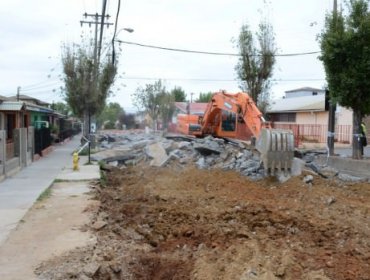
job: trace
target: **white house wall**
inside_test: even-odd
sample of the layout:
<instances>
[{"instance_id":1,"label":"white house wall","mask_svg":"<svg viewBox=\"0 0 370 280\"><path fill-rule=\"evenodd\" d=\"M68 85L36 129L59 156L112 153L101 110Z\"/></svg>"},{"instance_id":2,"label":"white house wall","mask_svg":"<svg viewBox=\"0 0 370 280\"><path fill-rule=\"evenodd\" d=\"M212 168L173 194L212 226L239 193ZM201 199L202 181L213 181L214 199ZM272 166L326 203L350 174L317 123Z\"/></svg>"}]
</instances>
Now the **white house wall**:
<instances>
[{"instance_id":1,"label":"white house wall","mask_svg":"<svg viewBox=\"0 0 370 280\"><path fill-rule=\"evenodd\" d=\"M296 123L299 124L319 125L327 125L328 123L328 112L318 112L312 111L314 112L300 112L296 113Z\"/></svg>"},{"instance_id":2,"label":"white house wall","mask_svg":"<svg viewBox=\"0 0 370 280\"><path fill-rule=\"evenodd\" d=\"M336 123L340 125L352 125L353 123L353 111L343 107L339 106L338 105L336 112Z\"/></svg>"},{"instance_id":3,"label":"white house wall","mask_svg":"<svg viewBox=\"0 0 370 280\"><path fill-rule=\"evenodd\" d=\"M286 92L285 94L286 98L291 98L307 96L314 96L313 93L313 91L296 91L294 92ZM316 95L321 95L325 94L325 91L314 91L318 94Z\"/></svg>"}]
</instances>

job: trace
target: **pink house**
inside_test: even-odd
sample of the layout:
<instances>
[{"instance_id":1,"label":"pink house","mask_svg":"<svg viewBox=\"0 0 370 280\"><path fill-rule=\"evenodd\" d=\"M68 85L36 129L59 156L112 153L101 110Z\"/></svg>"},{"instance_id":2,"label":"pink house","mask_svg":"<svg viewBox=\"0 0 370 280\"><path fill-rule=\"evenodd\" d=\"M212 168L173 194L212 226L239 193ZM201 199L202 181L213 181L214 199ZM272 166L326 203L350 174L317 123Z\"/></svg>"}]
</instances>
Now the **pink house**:
<instances>
[{"instance_id":1,"label":"pink house","mask_svg":"<svg viewBox=\"0 0 370 280\"><path fill-rule=\"evenodd\" d=\"M279 128L288 128L293 130L298 140L302 142L312 142L325 143L328 129L328 105L324 90L307 87L287 91L282 99L276 100L271 103L268 111L268 115L274 127ZM335 137L336 141L342 143L351 143L352 137L352 111L338 105L335 114L335 124L336 122Z\"/></svg>"}]
</instances>

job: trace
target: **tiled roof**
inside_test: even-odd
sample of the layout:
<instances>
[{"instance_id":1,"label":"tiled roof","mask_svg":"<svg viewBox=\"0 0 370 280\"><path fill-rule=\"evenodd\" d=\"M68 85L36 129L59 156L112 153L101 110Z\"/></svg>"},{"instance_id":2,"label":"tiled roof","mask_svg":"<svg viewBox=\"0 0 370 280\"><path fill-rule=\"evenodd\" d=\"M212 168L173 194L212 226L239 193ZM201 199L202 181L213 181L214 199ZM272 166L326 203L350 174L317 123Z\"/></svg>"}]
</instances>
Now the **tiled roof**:
<instances>
[{"instance_id":1,"label":"tiled roof","mask_svg":"<svg viewBox=\"0 0 370 280\"><path fill-rule=\"evenodd\" d=\"M33 97L26 95L20 94L18 97L17 95L8 97L9 100L11 100L15 101L19 99L20 100L26 101L28 100L36 102L39 105L49 105L49 103L43 101Z\"/></svg>"},{"instance_id":2,"label":"tiled roof","mask_svg":"<svg viewBox=\"0 0 370 280\"><path fill-rule=\"evenodd\" d=\"M303 88L292 89L294 90L285 91L286 93L295 92L306 91L313 92L317 92L326 91L322 89L320 89L309 87L301 87Z\"/></svg>"},{"instance_id":3,"label":"tiled roof","mask_svg":"<svg viewBox=\"0 0 370 280\"><path fill-rule=\"evenodd\" d=\"M269 109L268 108L268 113L287 112L293 112L316 111L325 111L325 95L316 95L314 96L306 96L291 98L280 99L272 102Z\"/></svg>"}]
</instances>

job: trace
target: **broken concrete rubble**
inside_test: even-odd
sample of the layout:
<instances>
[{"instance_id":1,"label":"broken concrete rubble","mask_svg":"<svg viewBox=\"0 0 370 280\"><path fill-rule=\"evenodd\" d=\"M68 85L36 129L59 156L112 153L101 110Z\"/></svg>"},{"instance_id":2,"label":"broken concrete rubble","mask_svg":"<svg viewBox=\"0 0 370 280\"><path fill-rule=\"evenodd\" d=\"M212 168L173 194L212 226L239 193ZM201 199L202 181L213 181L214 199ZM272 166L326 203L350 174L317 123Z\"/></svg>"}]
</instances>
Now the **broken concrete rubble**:
<instances>
[{"instance_id":1,"label":"broken concrete rubble","mask_svg":"<svg viewBox=\"0 0 370 280\"><path fill-rule=\"evenodd\" d=\"M249 146L248 143L234 139L222 139L209 136L202 138L197 138L190 136L174 134L168 134L163 137L163 133L146 133L138 131L128 132L126 130L125 134L105 135L101 144L102 151L92 155L92 160L102 161L118 168L124 168L128 165L135 165L142 160L148 160L152 166L159 167L174 163L181 165L193 164L201 169L211 169L234 170L254 180L259 180L266 176L265 171L258 152ZM357 181L363 178L353 178L340 173L336 170L325 165L321 165L314 160L319 155L323 156L321 151L305 151L295 153L300 159L294 158L292 165L291 172L287 173L280 172L275 175L280 182L284 182L292 176L298 176L302 174L302 170L306 169L311 170L325 178L331 178L335 177L347 181ZM108 138L110 145L104 144ZM306 183L313 183L308 179Z\"/></svg>"},{"instance_id":2,"label":"broken concrete rubble","mask_svg":"<svg viewBox=\"0 0 370 280\"><path fill-rule=\"evenodd\" d=\"M106 145L102 145L104 150L93 155L92 159L108 163L112 162L115 166L119 167L129 161L143 156L150 160L150 165L158 167L164 166L170 162L176 162L181 165L194 163L198 168L205 169L210 169L219 168L225 170L235 170L246 176L256 180L264 177L264 170L257 152L246 149L245 143L240 143L236 140L231 141L227 141L209 136L202 138L197 138L179 135L167 135L165 138L158 134L133 133L129 133L124 135L115 135L115 141L111 141L109 150Z\"/></svg>"},{"instance_id":3,"label":"broken concrete rubble","mask_svg":"<svg viewBox=\"0 0 370 280\"><path fill-rule=\"evenodd\" d=\"M162 143L158 142L157 143L151 144L147 146L146 147L145 151L148 157L152 158L151 162L150 163L151 166L161 167L165 165L169 159L168 155L167 155L166 151L163 146Z\"/></svg>"}]
</instances>

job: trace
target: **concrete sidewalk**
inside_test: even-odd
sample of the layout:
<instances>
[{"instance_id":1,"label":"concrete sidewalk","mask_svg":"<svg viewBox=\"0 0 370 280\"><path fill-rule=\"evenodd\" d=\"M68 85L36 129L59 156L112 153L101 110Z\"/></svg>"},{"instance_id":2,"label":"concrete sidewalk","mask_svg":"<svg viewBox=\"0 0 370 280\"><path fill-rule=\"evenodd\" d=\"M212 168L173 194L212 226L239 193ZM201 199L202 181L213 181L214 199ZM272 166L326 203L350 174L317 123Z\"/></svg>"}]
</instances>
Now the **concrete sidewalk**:
<instances>
[{"instance_id":1,"label":"concrete sidewalk","mask_svg":"<svg viewBox=\"0 0 370 280\"><path fill-rule=\"evenodd\" d=\"M67 143L56 146L54 151L23 169L12 177L6 179L0 183L0 245L6 240L10 232L14 229L25 214L34 203L43 191L50 187L59 174L72 174L72 152L79 147L80 137L76 136ZM89 180L99 178L99 166L84 168L83 165L77 175L73 175L75 180ZM86 179L83 172L88 169L88 176ZM91 173L95 174L92 177Z\"/></svg>"}]
</instances>

